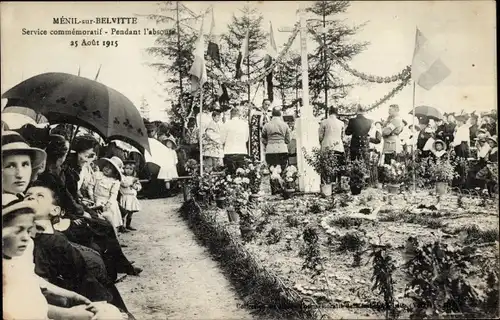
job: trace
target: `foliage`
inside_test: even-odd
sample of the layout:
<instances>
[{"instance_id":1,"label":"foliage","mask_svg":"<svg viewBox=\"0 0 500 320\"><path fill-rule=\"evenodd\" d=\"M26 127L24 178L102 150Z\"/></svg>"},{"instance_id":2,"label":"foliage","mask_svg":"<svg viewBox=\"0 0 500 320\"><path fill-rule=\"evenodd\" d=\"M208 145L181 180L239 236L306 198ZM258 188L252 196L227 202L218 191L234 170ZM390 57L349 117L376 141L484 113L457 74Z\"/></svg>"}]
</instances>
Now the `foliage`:
<instances>
[{"instance_id":1,"label":"foliage","mask_svg":"<svg viewBox=\"0 0 500 320\"><path fill-rule=\"evenodd\" d=\"M228 198L228 203L238 210L239 208L246 207L248 203L250 193L248 191L248 187L247 187L244 179L249 179L245 178L237 177L233 179L229 176L226 180L229 182L228 193L227 192Z\"/></svg>"},{"instance_id":2,"label":"foliage","mask_svg":"<svg viewBox=\"0 0 500 320\"><path fill-rule=\"evenodd\" d=\"M436 160L438 161L429 160L429 165L428 170L431 181L436 182L450 182L454 178L458 176L455 170L454 166L450 161L444 160Z\"/></svg>"},{"instance_id":3,"label":"foliage","mask_svg":"<svg viewBox=\"0 0 500 320\"><path fill-rule=\"evenodd\" d=\"M266 237L267 239L266 243L269 244L274 244L278 243L281 239L282 235L282 231L276 228L272 228L269 232Z\"/></svg>"},{"instance_id":4,"label":"foliage","mask_svg":"<svg viewBox=\"0 0 500 320\"><path fill-rule=\"evenodd\" d=\"M213 175L213 184L212 188L215 198L223 198L227 196L229 192L230 185L228 180L226 176L222 175L218 174L220 175Z\"/></svg>"},{"instance_id":5,"label":"foliage","mask_svg":"<svg viewBox=\"0 0 500 320\"><path fill-rule=\"evenodd\" d=\"M353 267L359 267L361 262L361 257L365 243L366 245L365 235L362 231L355 230L349 231L338 239L340 243L338 248L340 252L348 251L353 253Z\"/></svg>"},{"instance_id":6,"label":"foliage","mask_svg":"<svg viewBox=\"0 0 500 320\"><path fill-rule=\"evenodd\" d=\"M386 311L386 319L397 319L397 312L395 307L393 274L396 269L395 265L395 261L389 254L386 246L372 246L372 250L369 257L372 259L373 274L371 279L373 283L372 290L378 290L379 294L382 294L384 299Z\"/></svg>"},{"instance_id":7,"label":"foliage","mask_svg":"<svg viewBox=\"0 0 500 320\"><path fill-rule=\"evenodd\" d=\"M341 216L336 218L329 221L329 225L331 226L335 226L347 229L350 229L354 227L360 227L362 223L362 219L345 216Z\"/></svg>"},{"instance_id":8,"label":"foliage","mask_svg":"<svg viewBox=\"0 0 500 320\"><path fill-rule=\"evenodd\" d=\"M199 94L193 96L190 91L190 77L189 72L194 58L193 53L199 33L200 17L187 8L181 1L164 1L159 3L157 12L144 17L155 22L166 32L156 38L153 46L146 48L146 51L154 60L148 65L160 72L164 77L162 84L168 95L176 99L169 99L172 105L165 107L173 126L173 134L178 137L182 136L183 130L189 117L194 116L199 112ZM208 80L203 87L204 93L204 110L213 110L215 100L214 93L214 86L218 84Z\"/></svg>"},{"instance_id":9,"label":"foliage","mask_svg":"<svg viewBox=\"0 0 500 320\"><path fill-rule=\"evenodd\" d=\"M362 188L366 186L366 180L370 175L369 169L364 161L360 159L356 159L347 165L347 172L349 172L349 186L354 187Z\"/></svg>"},{"instance_id":10,"label":"foliage","mask_svg":"<svg viewBox=\"0 0 500 320\"><path fill-rule=\"evenodd\" d=\"M322 183L325 184L329 184L340 169L338 165L339 162L338 157L333 148L313 148L311 156L303 149L304 156L308 164L312 166L316 172L320 175Z\"/></svg>"},{"instance_id":11,"label":"foliage","mask_svg":"<svg viewBox=\"0 0 500 320\"><path fill-rule=\"evenodd\" d=\"M199 165L197 161L193 159L189 159L186 163L185 165L185 169L187 173L191 176L195 176L198 175L199 171Z\"/></svg>"},{"instance_id":12,"label":"foliage","mask_svg":"<svg viewBox=\"0 0 500 320\"><path fill-rule=\"evenodd\" d=\"M295 215L291 214L286 216L285 221L288 227L292 227L293 228L298 227L300 223L299 222L298 218Z\"/></svg>"},{"instance_id":13,"label":"foliage","mask_svg":"<svg viewBox=\"0 0 500 320\"><path fill-rule=\"evenodd\" d=\"M224 67L224 72L230 74L229 78L233 78L236 73L236 63L239 51L241 47L247 31L249 31L249 43L248 47L249 57L249 68L250 74L257 74L263 71L264 65L264 60L259 51L265 48L267 34L263 31L262 26L263 16L258 10L246 4L241 11L239 16L233 13L232 20L227 26L227 33L221 35L221 52L228 52L222 59L222 63ZM247 88L237 88L233 88L239 96L238 100L247 98ZM242 61L242 71L244 75L248 75L247 68L247 62L246 59Z\"/></svg>"},{"instance_id":14,"label":"foliage","mask_svg":"<svg viewBox=\"0 0 500 320\"><path fill-rule=\"evenodd\" d=\"M475 248L469 247L455 249L437 241L433 243L419 246L417 239L413 239L411 253L405 268L410 278L406 293L414 302L414 309L411 315L412 319L439 318L446 314L459 313L466 315L480 314L481 300L476 291L469 282L468 279L475 261Z\"/></svg>"},{"instance_id":15,"label":"foliage","mask_svg":"<svg viewBox=\"0 0 500 320\"><path fill-rule=\"evenodd\" d=\"M262 202L261 209L262 213L267 216L273 215L277 215L277 210L276 206L270 203L264 202L263 204Z\"/></svg>"},{"instance_id":16,"label":"foliage","mask_svg":"<svg viewBox=\"0 0 500 320\"><path fill-rule=\"evenodd\" d=\"M299 91L302 87L301 80L301 57L299 53L290 50L280 63L278 64L274 73L273 74L273 79L277 82L274 87L279 91L284 111L285 110L293 106L293 102L298 99L300 99ZM296 98L292 101L288 100L292 96Z\"/></svg>"},{"instance_id":17,"label":"foliage","mask_svg":"<svg viewBox=\"0 0 500 320\"><path fill-rule=\"evenodd\" d=\"M336 101L337 99L346 97L353 84L345 83L342 77L336 75L336 72L330 72L336 60L348 61L365 49L368 44L367 42L356 42L351 39L359 30L362 26L351 27L344 24L342 20L338 19L339 15L345 13L348 9L350 5L349 1L328 1L322 0L316 1L306 10L315 18L308 20L309 32L318 46L314 50L308 57L309 63L309 70L311 97L311 102L315 108L315 115L319 115L322 109L326 111L331 102L326 101ZM327 30L321 35L323 27ZM323 94L323 101L319 101Z\"/></svg>"},{"instance_id":18,"label":"foliage","mask_svg":"<svg viewBox=\"0 0 500 320\"><path fill-rule=\"evenodd\" d=\"M305 259L303 264L302 269L307 269L313 272L312 278L322 274L324 270L323 269L323 263L324 257L321 257L319 247L319 242L318 234L317 230L313 227L309 227L304 230L303 235L303 239L306 245L305 250Z\"/></svg>"},{"instance_id":19,"label":"foliage","mask_svg":"<svg viewBox=\"0 0 500 320\"><path fill-rule=\"evenodd\" d=\"M261 164L257 161L253 162L250 160L246 160L246 162L243 170L245 171L244 174L249 180L249 185L250 191L254 194L256 194L260 191L260 187L262 179L261 168Z\"/></svg>"},{"instance_id":20,"label":"foliage","mask_svg":"<svg viewBox=\"0 0 500 320\"><path fill-rule=\"evenodd\" d=\"M402 163L398 162L393 159L390 165L386 164L385 163L383 167L384 169L384 180L386 183L395 184L400 184L404 182L407 176L406 172L406 166Z\"/></svg>"}]
</instances>

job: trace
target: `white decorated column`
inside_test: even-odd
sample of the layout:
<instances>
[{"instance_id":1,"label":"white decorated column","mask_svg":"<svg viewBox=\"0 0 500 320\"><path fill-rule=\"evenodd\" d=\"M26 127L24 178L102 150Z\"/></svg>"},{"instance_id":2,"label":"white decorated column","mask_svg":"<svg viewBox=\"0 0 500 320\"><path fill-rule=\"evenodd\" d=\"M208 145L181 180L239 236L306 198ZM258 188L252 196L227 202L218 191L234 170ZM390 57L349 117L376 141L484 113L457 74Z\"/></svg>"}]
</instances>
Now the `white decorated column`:
<instances>
[{"instance_id":1,"label":"white decorated column","mask_svg":"<svg viewBox=\"0 0 500 320\"><path fill-rule=\"evenodd\" d=\"M301 55L302 85L302 101L301 114L296 123L297 141L297 161L299 176L299 190L303 192L320 192L320 177L312 167L306 162L303 151L304 150L311 155L312 148L319 147L319 140L318 131L319 125L313 114L313 110L309 103L308 63L307 54L307 29L305 11L305 2L300 2L300 33Z\"/></svg>"}]
</instances>

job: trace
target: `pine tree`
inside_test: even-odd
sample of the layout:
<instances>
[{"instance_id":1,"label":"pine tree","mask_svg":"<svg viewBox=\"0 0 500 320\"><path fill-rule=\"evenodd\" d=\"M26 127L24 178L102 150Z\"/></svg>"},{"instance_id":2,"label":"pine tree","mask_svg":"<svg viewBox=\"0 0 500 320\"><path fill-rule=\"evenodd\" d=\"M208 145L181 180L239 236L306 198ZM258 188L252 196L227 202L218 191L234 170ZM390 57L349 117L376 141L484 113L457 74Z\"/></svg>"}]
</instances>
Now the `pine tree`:
<instances>
[{"instance_id":1,"label":"pine tree","mask_svg":"<svg viewBox=\"0 0 500 320\"><path fill-rule=\"evenodd\" d=\"M173 126L180 131L186 124L189 117L195 117L199 108L199 93L194 96L190 93L191 84L189 72L194 60L193 52L199 35L199 28L202 16L193 12L179 1L166 1L158 4L158 13L148 15L145 17L151 20L162 26L162 30L166 30L165 34L157 37L155 41L155 46L147 48L145 51L158 60L154 63L150 63L150 66L163 73L165 77L164 87L170 96L176 97L170 107L168 113ZM211 97L206 93L211 91L209 82L204 85L204 96ZM204 24L209 25L209 18L205 16ZM207 105L206 98L203 104Z\"/></svg>"},{"instance_id":2,"label":"pine tree","mask_svg":"<svg viewBox=\"0 0 500 320\"><path fill-rule=\"evenodd\" d=\"M240 48L245 37L247 30L249 30L249 69L251 77L256 75L263 71L264 65L264 55L263 50L266 46L267 42L267 35L262 28L263 16L258 10L247 5L245 5L241 11L241 15L237 16L233 13L232 21L228 24L226 33L221 36L221 52L227 52L221 56L225 71L229 78L233 79L236 71L236 62ZM253 96L248 99L248 88L229 87L237 93L240 99L249 100L253 98ZM243 75L248 77L247 59L244 59L242 66Z\"/></svg>"},{"instance_id":3,"label":"pine tree","mask_svg":"<svg viewBox=\"0 0 500 320\"><path fill-rule=\"evenodd\" d=\"M179 99L184 92L189 90L189 76L188 72L193 62L193 52L197 36L197 32L193 26L197 25L199 21L199 16L197 16L181 3L177 1L166 1L158 4L158 13L147 15L146 17L151 20L162 26L162 30L166 30L165 34L157 37L154 47L147 48L146 52L159 60L149 65L161 72L166 76L165 87L167 92Z\"/></svg>"},{"instance_id":4,"label":"pine tree","mask_svg":"<svg viewBox=\"0 0 500 320\"><path fill-rule=\"evenodd\" d=\"M300 67L301 59L300 54L293 52L289 52L284 58L282 62L278 64L274 73L275 83L275 90L278 90L282 103L283 108L286 109L292 105L295 100L299 98L299 91L301 88L301 65Z\"/></svg>"},{"instance_id":5,"label":"pine tree","mask_svg":"<svg viewBox=\"0 0 500 320\"><path fill-rule=\"evenodd\" d=\"M335 19L336 15L346 12L350 5L350 1L327 1L323 0L316 1L306 10L310 13L314 14L317 18L310 19L308 24L309 32L318 45L315 49L313 53L309 55L309 77L310 84L311 102L314 106L314 112L316 116L324 111L327 114L328 105L332 105L332 101L345 97L352 85L344 82L344 80L336 75L332 74L331 70L335 60L339 59L345 62L350 60L365 49L369 43L367 42L354 42L349 38L357 33L364 25L350 27Z\"/></svg>"}]
</instances>

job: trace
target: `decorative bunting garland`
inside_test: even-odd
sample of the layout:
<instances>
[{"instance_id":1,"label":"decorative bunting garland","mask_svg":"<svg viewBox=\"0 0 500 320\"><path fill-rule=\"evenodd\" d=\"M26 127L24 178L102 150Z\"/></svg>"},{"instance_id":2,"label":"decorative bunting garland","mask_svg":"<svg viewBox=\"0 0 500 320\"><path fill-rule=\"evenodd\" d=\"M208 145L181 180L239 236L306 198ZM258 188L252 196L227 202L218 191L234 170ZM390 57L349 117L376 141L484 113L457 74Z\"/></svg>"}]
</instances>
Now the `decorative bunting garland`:
<instances>
[{"instance_id":1,"label":"decorative bunting garland","mask_svg":"<svg viewBox=\"0 0 500 320\"><path fill-rule=\"evenodd\" d=\"M392 98L408 84L410 83L411 78L411 74L408 73L405 78L403 78L401 83L393 89L387 94L383 97L371 105L365 108L365 112L369 112L377 108ZM355 113L348 113L346 114L339 114L340 117L351 117L357 114Z\"/></svg>"},{"instance_id":2,"label":"decorative bunting garland","mask_svg":"<svg viewBox=\"0 0 500 320\"><path fill-rule=\"evenodd\" d=\"M266 76L280 63L281 63L284 57L290 48L292 44L299 32L299 25L297 22L293 31L285 46L278 56L269 67L264 70L261 74L253 78L250 78L244 81L240 80L234 80L230 79L226 76L222 70L213 69L220 72L220 74L217 74L212 71L208 71L208 76L219 82L224 83L231 86L239 86L241 87L255 84L263 81Z\"/></svg>"},{"instance_id":3,"label":"decorative bunting garland","mask_svg":"<svg viewBox=\"0 0 500 320\"><path fill-rule=\"evenodd\" d=\"M395 75L388 77L384 77L368 75L351 68L348 65L341 61L337 59L337 63L345 70L355 76L365 81L377 83L391 83L396 81L405 79L411 72L411 66L406 67L399 73Z\"/></svg>"},{"instance_id":4,"label":"decorative bunting garland","mask_svg":"<svg viewBox=\"0 0 500 320\"><path fill-rule=\"evenodd\" d=\"M395 75L388 77L373 76L363 73L351 68L339 59L335 61L346 71L350 73L354 76L366 81L374 83L392 83L401 80L401 83L399 84L386 95L371 105L365 108L365 112L371 111L379 107L393 97L409 83L411 79L411 66L405 67L402 71ZM279 64L281 63L299 32L299 23L296 23L292 34L278 56L269 67L264 69L262 73L256 77L245 80L234 80L227 77L221 69L213 69L218 72L208 71L208 76L221 83L231 86L245 87L249 85L253 85L263 81L266 76ZM355 113L338 114L342 117L350 117L355 115Z\"/></svg>"}]
</instances>

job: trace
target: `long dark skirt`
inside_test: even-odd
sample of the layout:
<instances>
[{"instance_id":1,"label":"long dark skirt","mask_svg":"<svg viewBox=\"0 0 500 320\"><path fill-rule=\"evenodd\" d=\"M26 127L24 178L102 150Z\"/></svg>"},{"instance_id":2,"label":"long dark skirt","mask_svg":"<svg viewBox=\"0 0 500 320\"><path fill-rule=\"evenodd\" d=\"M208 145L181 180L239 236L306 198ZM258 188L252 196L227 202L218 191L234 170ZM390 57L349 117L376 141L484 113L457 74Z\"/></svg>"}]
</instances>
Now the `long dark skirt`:
<instances>
[{"instance_id":1,"label":"long dark skirt","mask_svg":"<svg viewBox=\"0 0 500 320\"><path fill-rule=\"evenodd\" d=\"M92 248L100 253L105 263L108 276L113 282L117 279L118 273L126 273L133 270L133 266L124 255L113 228L107 221L98 219L84 219L85 224L77 225L73 223L71 225L64 233L70 241Z\"/></svg>"}]
</instances>

